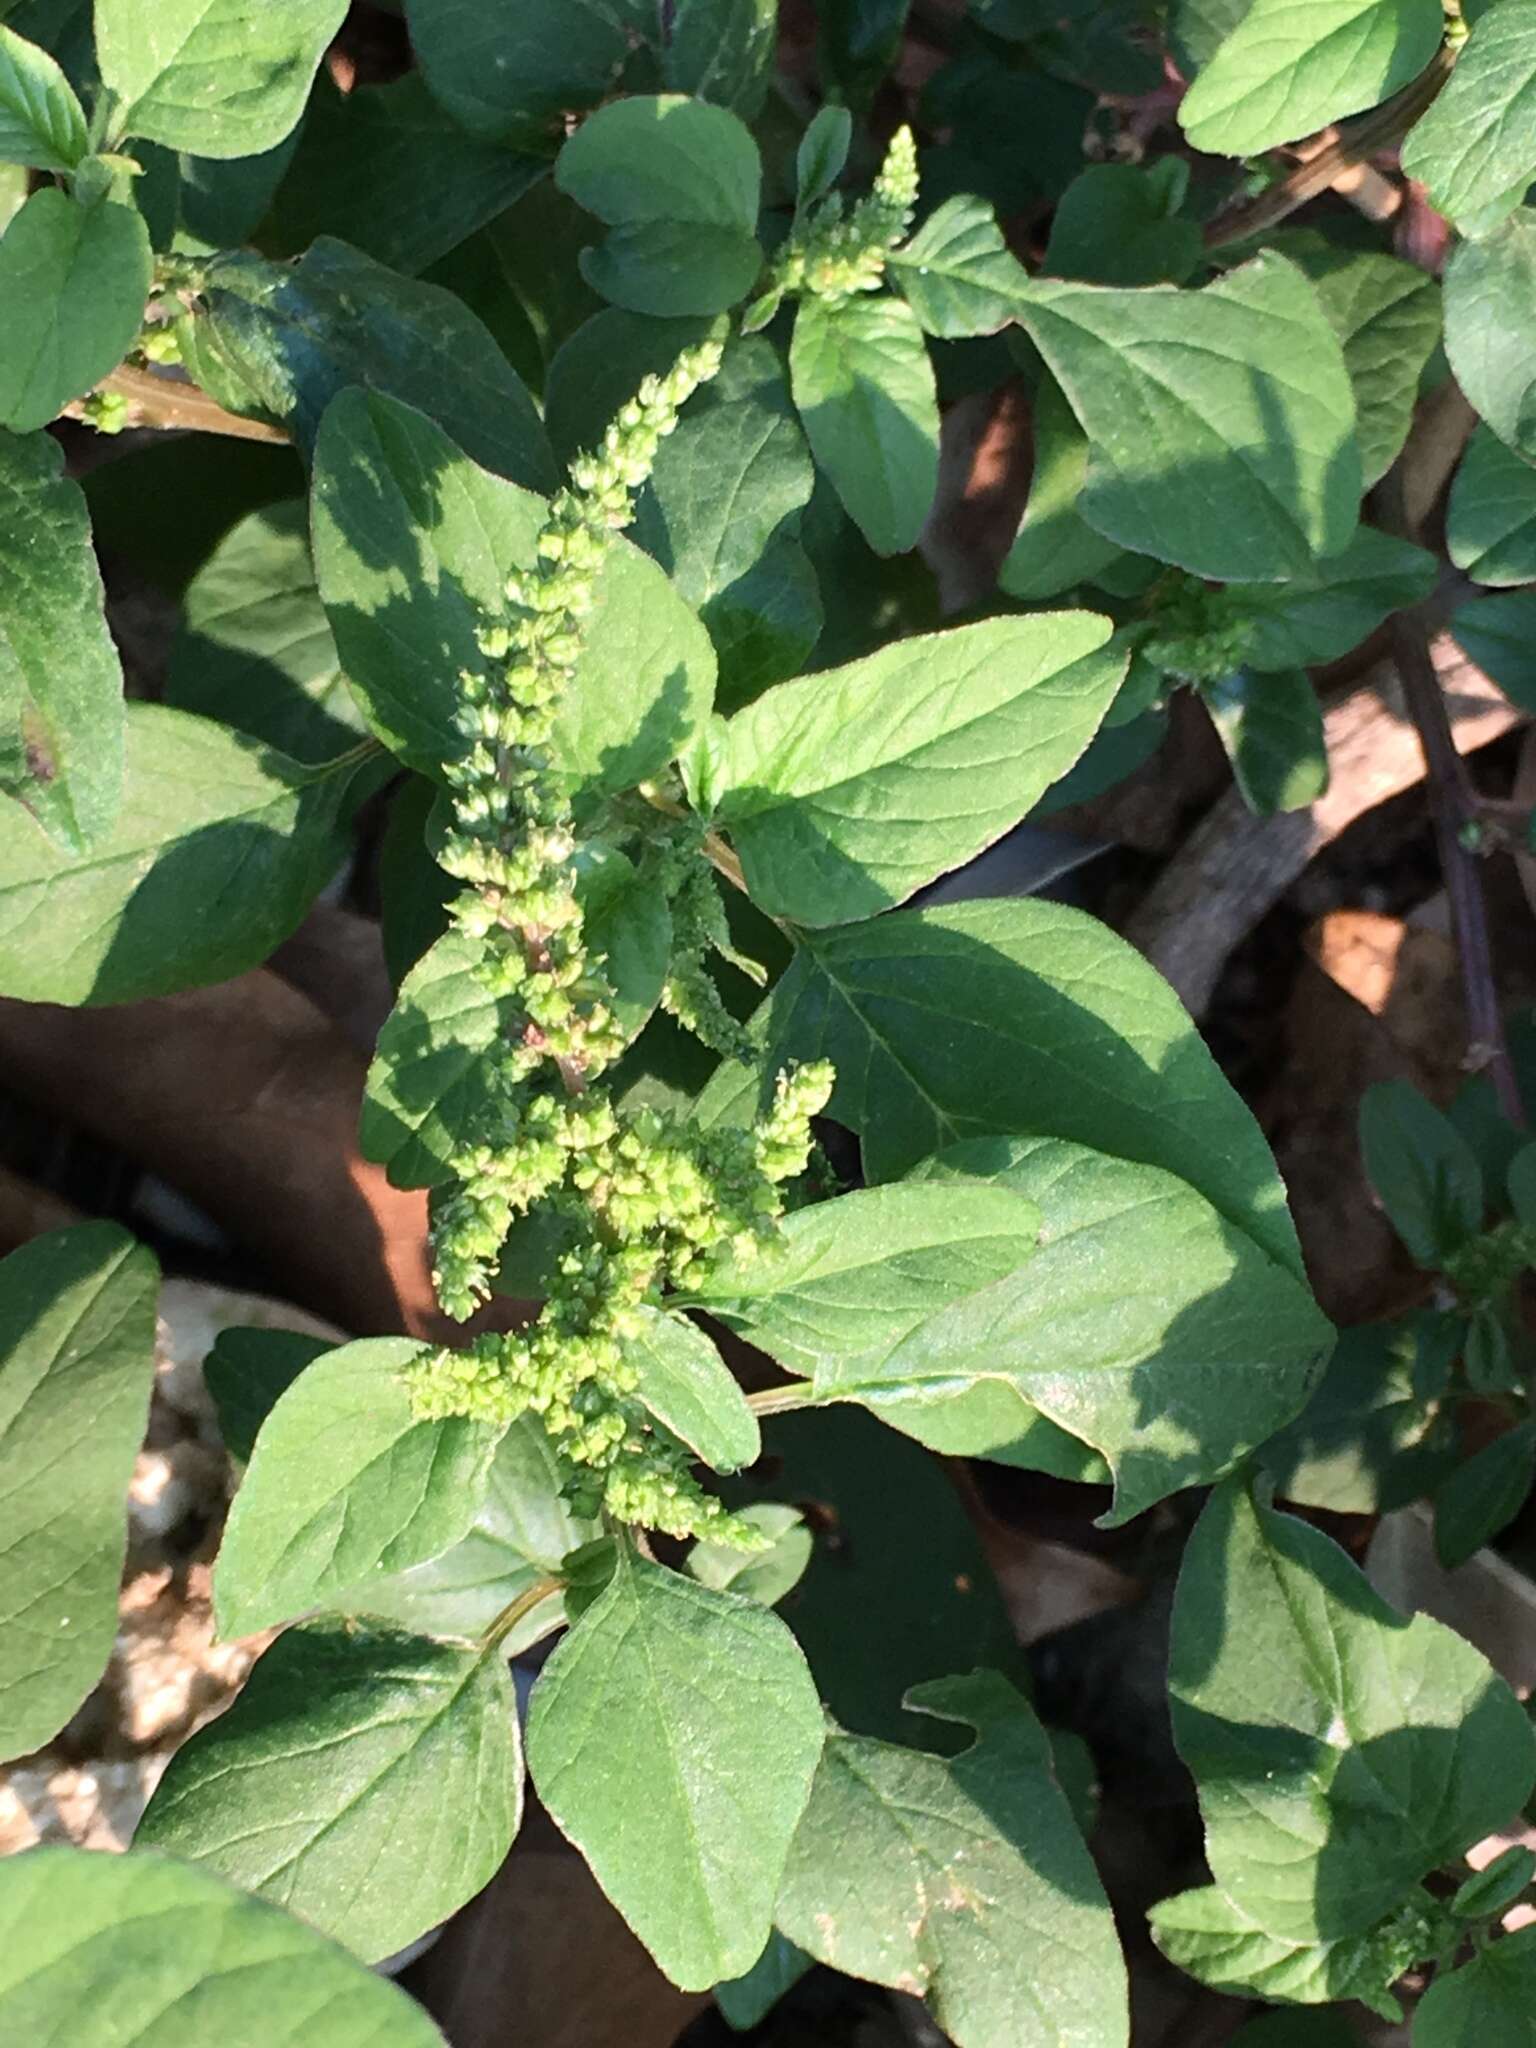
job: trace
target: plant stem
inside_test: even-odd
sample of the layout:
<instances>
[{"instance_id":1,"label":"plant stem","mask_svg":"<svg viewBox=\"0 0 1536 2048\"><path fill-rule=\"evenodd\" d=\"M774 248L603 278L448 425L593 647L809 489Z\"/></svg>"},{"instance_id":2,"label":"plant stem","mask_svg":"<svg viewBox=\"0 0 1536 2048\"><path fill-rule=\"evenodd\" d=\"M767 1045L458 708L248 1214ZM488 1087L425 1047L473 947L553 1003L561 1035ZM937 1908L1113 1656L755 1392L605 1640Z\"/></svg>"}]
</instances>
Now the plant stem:
<instances>
[{"instance_id":1,"label":"plant stem","mask_svg":"<svg viewBox=\"0 0 1536 2048\"><path fill-rule=\"evenodd\" d=\"M556 1577L546 1576L536 1581L510 1602L495 1619L481 1642L481 1653L487 1653L505 1640L523 1619L542 1603L561 1590L563 1582Z\"/></svg>"},{"instance_id":2,"label":"plant stem","mask_svg":"<svg viewBox=\"0 0 1536 2048\"><path fill-rule=\"evenodd\" d=\"M269 422L242 417L226 410L205 392L188 381L123 364L96 387L97 391L118 393L130 402L130 426L160 429L202 431L278 445L288 445L290 438L285 431ZM81 418L83 400L64 407L64 417Z\"/></svg>"},{"instance_id":3,"label":"plant stem","mask_svg":"<svg viewBox=\"0 0 1536 2048\"><path fill-rule=\"evenodd\" d=\"M1422 611L1400 612L1391 623L1392 642L1406 701L1424 753L1428 773L1427 795L1458 953L1468 1029L1468 1065L1487 1072L1504 1116L1517 1128L1525 1126L1524 1108L1508 1045L1498 998L1482 872L1473 848L1481 804L1465 763L1455 745L1448 711L1431 655ZM1408 510L1416 436L1411 436L1403 455L1376 495L1383 526L1405 539L1418 542L1418 522Z\"/></svg>"}]
</instances>

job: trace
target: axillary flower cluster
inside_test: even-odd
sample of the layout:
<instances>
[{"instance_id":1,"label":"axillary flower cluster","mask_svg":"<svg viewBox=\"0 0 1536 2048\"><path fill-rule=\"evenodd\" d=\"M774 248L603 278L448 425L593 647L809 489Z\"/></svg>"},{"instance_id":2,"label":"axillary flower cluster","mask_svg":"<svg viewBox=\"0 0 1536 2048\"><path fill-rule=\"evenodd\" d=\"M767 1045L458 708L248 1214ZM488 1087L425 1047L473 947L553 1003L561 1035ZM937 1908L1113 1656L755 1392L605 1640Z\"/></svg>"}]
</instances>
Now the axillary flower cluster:
<instances>
[{"instance_id":1,"label":"axillary flower cluster","mask_svg":"<svg viewBox=\"0 0 1536 2048\"><path fill-rule=\"evenodd\" d=\"M755 1127L705 1130L646 1108L626 1113L598 1083L625 1047L603 961L589 953L576 889L574 792L551 750L561 701L580 660L598 574L686 400L719 370L723 344L712 338L685 352L665 375L648 377L609 428L599 451L576 459L539 535L534 565L508 580L508 617L482 626L483 671L461 678L462 756L448 768L454 819L438 858L464 888L450 909L454 924L478 945L477 976L519 1022L489 1056L483 1081L495 1111L493 1138L468 1146L453 1160L454 1183L434 1204L436 1281L443 1308L462 1321L486 1298L510 1228L535 1207L555 1213L564 1245L546 1304L527 1329L478 1337L466 1351L443 1350L414 1370L412 1392L418 1414L504 1421L535 1412L567 1467L567 1495L581 1511L672 1533L757 1545L762 1539L697 1483L685 1448L654 1425L638 1397L640 1378L627 1347L668 1286L684 1286L718 1248L749 1257L776 1226L783 1184L807 1165L811 1119L829 1097L833 1073L823 1062L779 1074L773 1104ZM713 878L698 854L703 830L660 820L652 870L675 902L679 944L665 999L676 1016L730 1051L733 1026L701 969L701 949L724 938Z\"/></svg>"}]
</instances>

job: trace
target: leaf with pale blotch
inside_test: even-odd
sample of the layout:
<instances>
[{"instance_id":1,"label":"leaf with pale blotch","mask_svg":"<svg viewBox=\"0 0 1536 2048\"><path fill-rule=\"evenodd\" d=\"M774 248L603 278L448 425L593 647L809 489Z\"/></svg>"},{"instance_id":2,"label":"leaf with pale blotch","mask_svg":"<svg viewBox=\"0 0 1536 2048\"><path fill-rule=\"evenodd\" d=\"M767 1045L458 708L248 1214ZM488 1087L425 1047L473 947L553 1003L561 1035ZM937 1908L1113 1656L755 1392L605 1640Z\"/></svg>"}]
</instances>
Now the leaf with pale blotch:
<instances>
[{"instance_id":1,"label":"leaf with pale blotch","mask_svg":"<svg viewBox=\"0 0 1536 2048\"><path fill-rule=\"evenodd\" d=\"M310 2048L323 2039L326 2048L443 2048L442 2037L421 2008L393 1985L296 1919L200 1870L149 1851L117 1855L49 1845L8 1857L0 1865L0 2037L30 2044L149 2039L162 2048Z\"/></svg>"},{"instance_id":2,"label":"leaf with pale blotch","mask_svg":"<svg viewBox=\"0 0 1536 2048\"><path fill-rule=\"evenodd\" d=\"M96 1684L111 1652L117 1625L117 1596L127 1542L126 1493L145 1426L153 1371L157 1274L153 1258L113 1224L88 1224L43 1235L0 1262L0 1759L26 1754L50 1740Z\"/></svg>"},{"instance_id":3,"label":"leaf with pale blotch","mask_svg":"<svg viewBox=\"0 0 1536 2048\"><path fill-rule=\"evenodd\" d=\"M719 820L733 839L752 899L767 912L813 926L851 923L902 901L935 877L962 865L1008 830L1078 758L1106 713L1124 676L1128 651L1110 646L1111 623L1095 613L1067 612L984 622L899 642L844 668L780 684L735 716L726 729L713 780Z\"/></svg>"},{"instance_id":4,"label":"leaf with pale blotch","mask_svg":"<svg viewBox=\"0 0 1536 2048\"><path fill-rule=\"evenodd\" d=\"M713 1591L625 1551L606 1587L554 1652L534 1689L527 1730L529 1766L539 1797L666 1974L684 1989L703 1989L750 1969L767 1942L780 1877L825 1736L821 1711L805 1660L782 1621L752 1600Z\"/></svg>"},{"instance_id":5,"label":"leaf with pale blotch","mask_svg":"<svg viewBox=\"0 0 1536 2048\"><path fill-rule=\"evenodd\" d=\"M331 1604L376 1572L393 1573L438 1557L465 1536L481 1506L501 1429L463 1417L423 1420L414 1413L407 1376L409 1368L430 1355L431 1347L404 1339L366 1339L340 1347L307 1367L266 1417L227 1522L214 1574L215 1610L223 1637L241 1635Z\"/></svg>"},{"instance_id":6,"label":"leaf with pale blotch","mask_svg":"<svg viewBox=\"0 0 1536 2048\"><path fill-rule=\"evenodd\" d=\"M939 2028L961 2048L1062 2048L1123 2048L1130 2038L1125 1970L1110 1910L1065 1796L1054 1778L1049 1741L1023 1697L997 1673L980 1671L919 1686L906 1696L909 1708L974 1729L975 1743L956 1757L941 1757L833 1729L791 1850L774 1921L792 1942L834 1969L925 1998Z\"/></svg>"},{"instance_id":7,"label":"leaf with pale blotch","mask_svg":"<svg viewBox=\"0 0 1536 2048\"><path fill-rule=\"evenodd\" d=\"M105 622L103 585L91 545L89 515L80 485L63 475L63 450L44 433L19 437L0 431L0 504L8 543L0 557L0 789L20 800L58 844L74 855L85 853L108 832L120 809L124 769L124 714L121 666Z\"/></svg>"},{"instance_id":8,"label":"leaf with pale blotch","mask_svg":"<svg viewBox=\"0 0 1536 2048\"><path fill-rule=\"evenodd\" d=\"M371 1963L383 1960L443 1921L490 1881L511 1846L522 1811L522 1771L516 1703L504 1648L467 1651L389 1630L326 1621L288 1630L264 1653L230 1709L177 1750L135 1834L135 1844L164 1850L294 1914ZM453 1815L452 1826L424 1826L424 1815Z\"/></svg>"}]
</instances>

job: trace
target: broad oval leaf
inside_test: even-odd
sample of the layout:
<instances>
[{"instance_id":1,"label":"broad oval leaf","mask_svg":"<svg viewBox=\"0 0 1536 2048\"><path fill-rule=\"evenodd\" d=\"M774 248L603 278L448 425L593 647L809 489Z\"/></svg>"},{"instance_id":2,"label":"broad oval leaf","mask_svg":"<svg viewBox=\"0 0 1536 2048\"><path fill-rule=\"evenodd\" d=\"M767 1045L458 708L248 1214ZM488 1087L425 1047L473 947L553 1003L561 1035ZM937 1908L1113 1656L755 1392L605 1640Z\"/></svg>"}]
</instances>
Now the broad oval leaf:
<instances>
[{"instance_id":1,"label":"broad oval leaf","mask_svg":"<svg viewBox=\"0 0 1536 2048\"><path fill-rule=\"evenodd\" d=\"M1447 515L1447 546L1453 563L1480 584L1500 589L1536 582L1536 469L1503 443L1488 427L1479 425L1469 441L1453 485Z\"/></svg>"},{"instance_id":2,"label":"broad oval leaf","mask_svg":"<svg viewBox=\"0 0 1536 2048\"><path fill-rule=\"evenodd\" d=\"M1328 788L1329 771L1321 706L1312 680L1301 668L1258 673L1244 669L1202 689L1202 695L1229 758L1238 787L1250 809L1260 815L1303 809L1317 801Z\"/></svg>"},{"instance_id":3,"label":"broad oval leaf","mask_svg":"<svg viewBox=\"0 0 1536 2048\"><path fill-rule=\"evenodd\" d=\"M1304 137L1327 124L1376 105L1410 82L1434 57L1444 31L1440 0L1255 0L1205 65L1180 106L1179 121L1194 147L1215 155L1247 156Z\"/></svg>"},{"instance_id":4,"label":"broad oval leaf","mask_svg":"<svg viewBox=\"0 0 1536 2048\"><path fill-rule=\"evenodd\" d=\"M747 1971L767 1943L780 1876L808 1795L824 1736L821 1710L805 1660L782 1621L750 1599L709 1589L621 1550L612 1580L555 1651L534 1689L528 1724L528 1763L540 1798L667 1975L684 1989L703 1989Z\"/></svg>"},{"instance_id":5,"label":"broad oval leaf","mask_svg":"<svg viewBox=\"0 0 1536 2048\"><path fill-rule=\"evenodd\" d=\"M421 1635L476 1644L511 1604L543 1580L558 1575L563 1559L602 1535L600 1523L575 1516L560 1494L567 1475L539 1419L529 1414L514 1421L495 1449L485 1498L467 1534L437 1557L394 1574L375 1572L359 1586L334 1597L336 1610L382 1619ZM565 1612L559 1591L553 1590L504 1641L503 1652L511 1657L561 1624Z\"/></svg>"},{"instance_id":6,"label":"broad oval leaf","mask_svg":"<svg viewBox=\"0 0 1536 2048\"><path fill-rule=\"evenodd\" d=\"M1380 1600L1347 1555L1316 1529L1256 1504L1240 1480L1229 1480L1213 1495L1189 1543L1175 1605L1170 1670L1175 1740L1195 1779L1205 1823L1207 1857L1215 1880L1265 1933L1287 1942L1316 1943L1363 1935L1410 1900L1421 1879L1500 1825L1536 1784L1536 1734L1513 1694L1472 1645L1422 1613L1408 1622Z\"/></svg>"},{"instance_id":7,"label":"broad oval leaf","mask_svg":"<svg viewBox=\"0 0 1536 2048\"><path fill-rule=\"evenodd\" d=\"M93 1004L133 1001L224 980L259 964L293 931L344 857L346 811L355 760L307 768L211 720L136 700L126 707L126 772L121 810L111 828L85 860L63 856L31 820L17 813L0 822L0 992L26 1001Z\"/></svg>"},{"instance_id":8,"label":"broad oval leaf","mask_svg":"<svg viewBox=\"0 0 1536 2048\"><path fill-rule=\"evenodd\" d=\"M87 124L78 98L57 62L47 51L0 24L0 163L15 164L52 172L70 172L88 150Z\"/></svg>"},{"instance_id":9,"label":"broad oval leaf","mask_svg":"<svg viewBox=\"0 0 1536 2048\"><path fill-rule=\"evenodd\" d=\"M911 305L924 331L945 340L995 333L1012 319L1019 290L1028 282L1025 271L1007 247L991 204L973 194L962 194L945 201L889 259L890 278Z\"/></svg>"},{"instance_id":10,"label":"broad oval leaf","mask_svg":"<svg viewBox=\"0 0 1536 2048\"><path fill-rule=\"evenodd\" d=\"M464 749L455 721L460 671L485 667L477 635L484 620L504 614L507 574L532 562L545 501L478 467L434 423L391 398L354 391L343 394L328 413L316 449L312 520L318 582L350 682L371 727L400 758L434 776ZM710 709L715 659L706 633L654 562L619 538L601 571L583 659L563 702L557 736L564 768L601 790L627 789L660 770L680 751Z\"/></svg>"},{"instance_id":11,"label":"broad oval leaf","mask_svg":"<svg viewBox=\"0 0 1536 2048\"><path fill-rule=\"evenodd\" d=\"M800 301L789 354L793 395L814 455L870 547L879 555L901 554L914 547L934 499L938 478L938 405L933 371L916 314L902 300L889 295L830 303L811 296Z\"/></svg>"},{"instance_id":12,"label":"broad oval leaf","mask_svg":"<svg viewBox=\"0 0 1536 2048\"><path fill-rule=\"evenodd\" d=\"M541 131L554 116L598 103L611 88L631 49L628 30L644 28L644 8L634 0L519 0L515 7L486 8L479 0L409 0L406 9L412 45L432 93L463 128L480 137L541 139Z\"/></svg>"},{"instance_id":13,"label":"broad oval leaf","mask_svg":"<svg viewBox=\"0 0 1536 2048\"><path fill-rule=\"evenodd\" d=\"M81 206L55 186L33 192L0 237L0 425L20 434L43 426L120 364L139 332L152 282L152 255L143 218L136 209L106 198L92 207Z\"/></svg>"},{"instance_id":14,"label":"broad oval leaf","mask_svg":"<svg viewBox=\"0 0 1536 2048\"><path fill-rule=\"evenodd\" d=\"M1402 154L1403 171L1424 183L1435 208L1453 221L1476 215L1485 223L1491 209L1511 210L1536 175L1536 11L1518 3L1495 5L1475 24L1446 85L1405 141Z\"/></svg>"},{"instance_id":15,"label":"broad oval leaf","mask_svg":"<svg viewBox=\"0 0 1536 2048\"><path fill-rule=\"evenodd\" d=\"M101 577L91 545L89 516L80 486L63 475L63 449L44 433L18 438L0 430L0 504L7 544L0 558L0 788L22 801L51 837L72 854L84 853L112 826L122 799L124 743L123 685L120 663L105 622Z\"/></svg>"},{"instance_id":16,"label":"broad oval leaf","mask_svg":"<svg viewBox=\"0 0 1536 2048\"><path fill-rule=\"evenodd\" d=\"M1242 1905L1216 1886L1207 1886L1160 1901L1149 1914L1151 1932L1159 1949L1180 1968L1211 1987L1235 1995L1248 1995L1306 2008L1355 1998L1390 2020L1402 2015L1389 1987L1432 1946L1427 1894L1364 1934L1320 1942L1283 1938L1268 1932ZM1310 2030L1298 2036L1298 2048L1336 2048L1321 2028L1328 2016L1309 2011L1297 2023ZM1358 2037L1351 2028L1347 2048L1355 2048Z\"/></svg>"},{"instance_id":17,"label":"broad oval leaf","mask_svg":"<svg viewBox=\"0 0 1536 2048\"><path fill-rule=\"evenodd\" d=\"M316 582L309 549L307 509L301 500L286 500L246 515L224 536L190 583L166 681L166 700L182 708L221 719L300 760L325 760L346 750L364 726L347 686Z\"/></svg>"},{"instance_id":18,"label":"broad oval leaf","mask_svg":"<svg viewBox=\"0 0 1536 2048\"><path fill-rule=\"evenodd\" d=\"M604 297L635 312L667 316L725 311L749 291L763 262L756 235L762 169L756 143L744 123L726 109L680 95L635 96L609 103L583 123L561 151L554 174L559 188L611 228L606 242L581 254L582 273Z\"/></svg>"},{"instance_id":19,"label":"broad oval leaf","mask_svg":"<svg viewBox=\"0 0 1536 2048\"><path fill-rule=\"evenodd\" d=\"M1108 709L1125 673L1129 650L1110 647L1111 622L1093 613L1067 612L1020 619L999 619L900 641L850 666L778 685L729 721L713 775L718 817L733 838L753 901L769 913L814 926L847 923L899 903L929 881L962 865L1012 827L1079 757Z\"/></svg>"},{"instance_id":20,"label":"broad oval leaf","mask_svg":"<svg viewBox=\"0 0 1536 2048\"><path fill-rule=\"evenodd\" d=\"M1340 343L1310 283L1284 258L1267 252L1196 292L1161 286L1132 291L1036 278L1020 300L1019 317L1066 395L1091 444L1082 514L1105 538L1215 580L1280 580L1343 548L1356 527L1362 480L1354 398Z\"/></svg>"},{"instance_id":21,"label":"broad oval leaf","mask_svg":"<svg viewBox=\"0 0 1536 2048\"><path fill-rule=\"evenodd\" d=\"M1293 258L1307 275L1341 344L1358 411L1357 435L1365 486L1376 483L1400 453L1410 427L1426 365L1442 336L1441 291L1436 281L1416 266L1379 253L1346 250L1300 235L1281 239L1281 252Z\"/></svg>"},{"instance_id":22,"label":"broad oval leaf","mask_svg":"<svg viewBox=\"0 0 1536 2048\"><path fill-rule=\"evenodd\" d=\"M439 1556L466 1535L483 1501L500 1429L465 1418L419 1420L413 1409L406 1370L430 1354L431 1347L405 1339L381 1338L346 1344L308 1366L281 1397L263 1424L227 1522L214 1576L215 1609L221 1636L238 1636L328 1605L376 1573L396 1572Z\"/></svg>"},{"instance_id":23,"label":"broad oval leaf","mask_svg":"<svg viewBox=\"0 0 1536 2048\"><path fill-rule=\"evenodd\" d=\"M1023 1697L995 1671L919 1685L906 1696L909 1708L974 1730L975 1742L956 1757L943 1757L832 1729L792 1848L774 1918L792 1943L839 1971L925 1998L936 2023L959 2048L1062 2048L1124 2048L1130 2037L1125 1967L1107 1900L1053 1769L1049 1740Z\"/></svg>"},{"instance_id":24,"label":"broad oval leaf","mask_svg":"<svg viewBox=\"0 0 1536 2048\"><path fill-rule=\"evenodd\" d=\"M204 157L239 158L260 154L282 141L298 122L322 56L346 14L346 0L265 0L254 10L248 0L97 0L94 14L96 47L103 80L125 106L126 132Z\"/></svg>"},{"instance_id":25,"label":"broad oval leaf","mask_svg":"<svg viewBox=\"0 0 1536 2048\"><path fill-rule=\"evenodd\" d=\"M660 1310L642 1309L639 1330L623 1339L624 1359L639 1375L636 1397L650 1414L714 1471L733 1473L755 1462L762 1448L757 1420L737 1382L707 1334L686 1320Z\"/></svg>"},{"instance_id":26,"label":"broad oval leaf","mask_svg":"<svg viewBox=\"0 0 1536 2048\"><path fill-rule=\"evenodd\" d=\"M463 1650L390 1630L329 1622L289 1629L262 1655L231 1708L177 1750L135 1834L136 1846L162 1849L286 1910L372 1963L397 1952L464 1904L496 1873L516 1833L521 1811L522 1773L516 1702L504 1649ZM428 1825L431 1814L452 1816L449 1825Z\"/></svg>"},{"instance_id":27,"label":"broad oval leaf","mask_svg":"<svg viewBox=\"0 0 1536 2048\"><path fill-rule=\"evenodd\" d=\"M9 2040L39 2044L69 2041L81 2048L104 2048L126 2038L154 2039L157 2048L204 2048L215 2039L225 2048L309 2048L323 2036L326 2048L443 2048L442 2037L418 2004L303 1923L203 1872L148 1850L120 1855L46 1845L0 1862L0 2033Z\"/></svg>"},{"instance_id":28,"label":"broad oval leaf","mask_svg":"<svg viewBox=\"0 0 1536 2048\"><path fill-rule=\"evenodd\" d=\"M1457 1970L1439 1972L1414 2014L1414 2048L1525 2048L1536 2003L1536 1927L1527 1926L1477 1952Z\"/></svg>"},{"instance_id":29,"label":"broad oval leaf","mask_svg":"<svg viewBox=\"0 0 1536 2048\"><path fill-rule=\"evenodd\" d=\"M1500 229L1483 240L1462 242L1451 254L1445 276L1445 346L1452 370L1467 399L1500 440L1528 461L1536 462L1536 367L1526 341L1536 316L1536 209L1520 206Z\"/></svg>"},{"instance_id":30,"label":"broad oval leaf","mask_svg":"<svg viewBox=\"0 0 1536 2048\"><path fill-rule=\"evenodd\" d=\"M0 1759L26 1755L56 1734L96 1683L111 1653L117 1629L118 1591L126 1548L126 1493L144 1431L154 1367L158 1275L153 1257L113 1224L86 1224L38 1237L0 1262Z\"/></svg>"},{"instance_id":31,"label":"broad oval leaf","mask_svg":"<svg viewBox=\"0 0 1536 2048\"><path fill-rule=\"evenodd\" d=\"M964 1138L1007 1134L1055 1136L1178 1174L1298 1279L1303 1268L1274 1161L1250 1113L1226 1082L1172 991L1132 948L1095 920L1065 906L1035 901L989 901L896 912L859 926L804 936L798 955L766 1006L763 1025L769 1070L789 1059L831 1058L839 1075L829 1113L859 1135L870 1179L896 1179L924 1157ZM741 1068L730 1068L700 1098L703 1115L740 1085Z\"/></svg>"},{"instance_id":32,"label":"broad oval leaf","mask_svg":"<svg viewBox=\"0 0 1536 2048\"><path fill-rule=\"evenodd\" d=\"M488 328L450 290L399 274L342 241L322 234L295 265L279 264L243 252L218 258L208 266L194 310L176 326L190 373L233 411L268 416L286 426L305 454L310 454L330 401L353 384L422 409L476 461L533 489L551 489L558 474L533 400Z\"/></svg>"}]
</instances>

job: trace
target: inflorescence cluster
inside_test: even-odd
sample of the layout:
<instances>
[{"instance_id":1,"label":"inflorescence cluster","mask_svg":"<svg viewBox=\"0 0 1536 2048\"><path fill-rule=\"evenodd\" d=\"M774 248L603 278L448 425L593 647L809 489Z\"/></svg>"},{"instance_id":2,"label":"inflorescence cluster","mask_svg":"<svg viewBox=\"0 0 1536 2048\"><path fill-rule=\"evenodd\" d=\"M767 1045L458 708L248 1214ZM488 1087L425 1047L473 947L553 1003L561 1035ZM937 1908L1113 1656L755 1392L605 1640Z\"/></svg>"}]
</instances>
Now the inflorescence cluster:
<instances>
[{"instance_id":1,"label":"inflorescence cluster","mask_svg":"<svg viewBox=\"0 0 1536 2048\"><path fill-rule=\"evenodd\" d=\"M412 1399L422 1416L469 1415L499 1423L533 1411L568 1467L567 1493L579 1509L679 1535L702 1533L752 1546L762 1539L698 1485L683 1447L652 1424L641 1401L633 1341L665 1289L686 1284L717 1249L750 1257L781 1213L780 1185L806 1167L812 1117L826 1103L833 1076L824 1062L779 1075L773 1104L755 1127L704 1130L646 1108L626 1114L597 1083L625 1047L603 961L588 952L576 886L573 787L552 752L559 705L579 662L601 567L686 399L719 370L723 344L712 338L685 352L666 375L647 377L593 454L578 458L538 537L535 564L508 580L509 616L482 627L483 671L461 677L462 756L448 768L454 816L439 859L464 888L450 909L455 925L478 945L478 977L518 1022L488 1060L484 1082L498 1114L494 1140L465 1146L434 1212L435 1279L444 1309L462 1321L486 1298L511 1227L537 1205L561 1225L563 1245L542 1312L525 1330L480 1336L464 1351L443 1350L415 1370ZM706 953L730 943L713 875L700 856L702 826L659 826L654 869L673 903L677 945L663 1000L674 1015L723 1053L749 1050L703 966Z\"/></svg>"}]
</instances>

